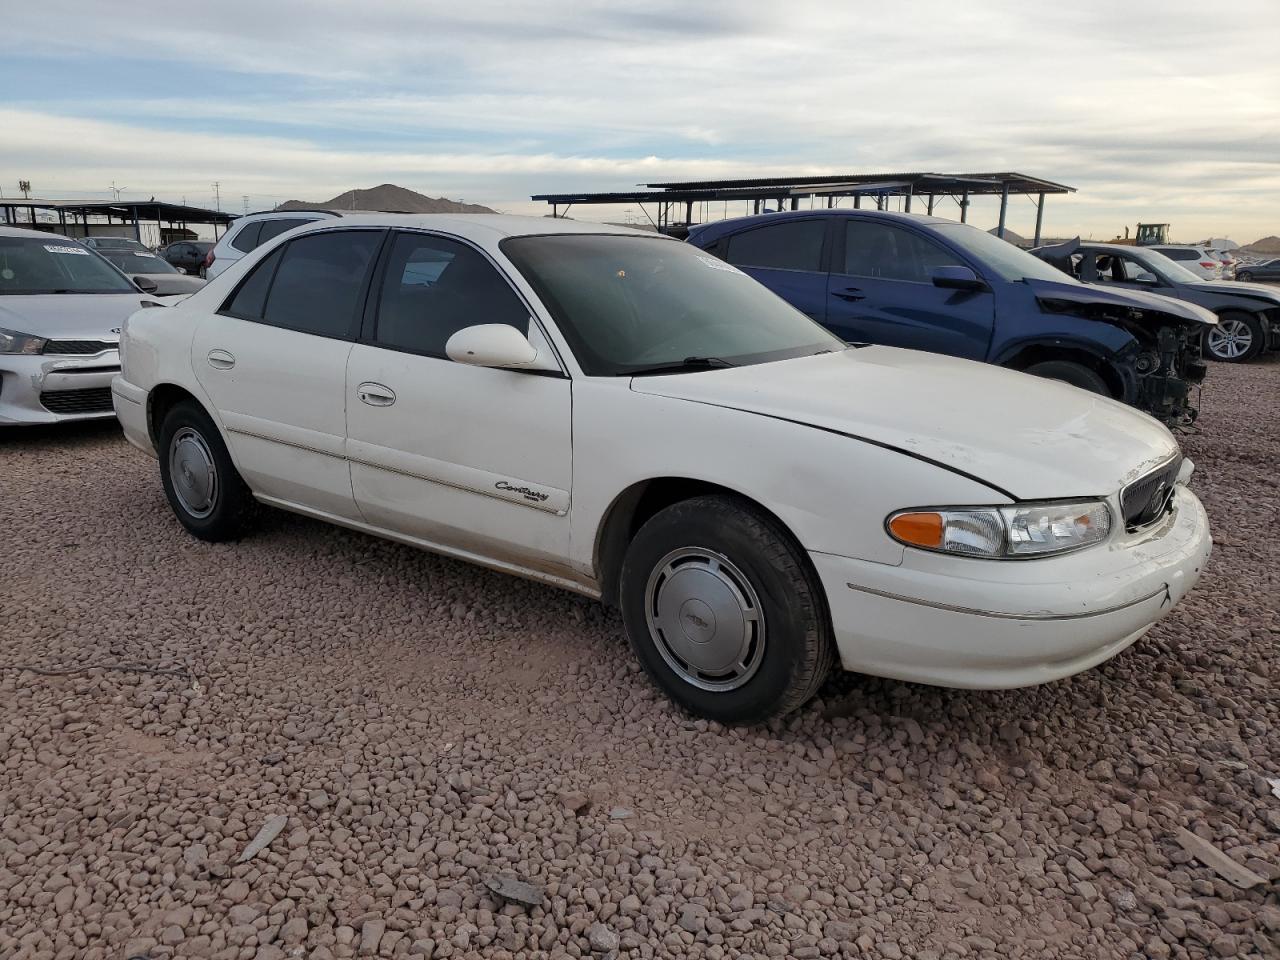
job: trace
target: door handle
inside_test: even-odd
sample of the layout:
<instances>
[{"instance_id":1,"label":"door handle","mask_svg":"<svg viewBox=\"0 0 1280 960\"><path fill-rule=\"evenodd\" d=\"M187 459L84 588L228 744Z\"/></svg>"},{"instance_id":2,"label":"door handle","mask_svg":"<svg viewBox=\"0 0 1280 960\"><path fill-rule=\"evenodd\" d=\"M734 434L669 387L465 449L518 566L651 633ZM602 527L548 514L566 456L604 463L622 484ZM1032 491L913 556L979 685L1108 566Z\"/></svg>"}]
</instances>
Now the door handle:
<instances>
[{"instance_id":1,"label":"door handle","mask_svg":"<svg viewBox=\"0 0 1280 960\"><path fill-rule=\"evenodd\" d=\"M852 287L847 287L842 290L836 291L832 291L832 295L840 299L851 302L866 299L865 295L860 288Z\"/></svg>"},{"instance_id":2,"label":"door handle","mask_svg":"<svg viewBox=\"0 0 1280 960\"><path fill-rule=\"evenodd\" d=\"M357 395L360 400L368 405L385 407L394 404L396 397L394 391L384 385L373 382L363 382L357 388Z\"/></svg>"},{"instance_id":3,"label":"door handle","mask_svg":"<svg viewBox=\"0 0 1280 960\"><path fill-rule=\"evenodd\" d=\"M227 370L233 368L235 364L235 357L225 350L215 349L208 353L207 358L209 365L217 369Z\"/></svg>"}]
</instances>

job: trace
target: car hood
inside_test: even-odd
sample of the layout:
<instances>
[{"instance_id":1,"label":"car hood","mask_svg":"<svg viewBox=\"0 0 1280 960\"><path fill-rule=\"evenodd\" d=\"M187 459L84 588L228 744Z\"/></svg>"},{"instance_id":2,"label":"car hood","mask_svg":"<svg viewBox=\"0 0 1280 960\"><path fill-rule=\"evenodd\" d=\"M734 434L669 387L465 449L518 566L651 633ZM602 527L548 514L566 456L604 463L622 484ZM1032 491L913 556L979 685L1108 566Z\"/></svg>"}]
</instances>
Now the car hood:
<instances>
[{"instance_id":1,"label":"car hood","mask_svg":"<svg viewBox=\"0 0 1280 960\"><path fill-rule=\"evenodd\" d=\"M202 278L190 275L170 273L149 273L145 274L131 273L130 276L146 276L157 284L156 296L188 295L202 288L208 282Z\"/></svg>"},{"instance_id":2,"label":"car hood","mask_svg":"<svg viewBox=\"0 0 1280 960\"><path fill-rule=\"evenodd\" d=\"M116 339L124 320L146 303L156 303L155 298L139 293L115 294L49 294L0 296L0 328L52 339Z\"/></svg>"},{"instance_id":3,"label":"car hood","mask_svg":"<svg viewBox=\"0 0 1280 960\"><path fill-rule=\"evenodd\" d=\"M1112 290L1099 285L1074 282L1059 282L1028 278L1027 282L1042 305L1081 304L1099 304L1140 310L1146 312L1156 311L1178 320L1206 325L1216 325L1217 319L1213 313L1197 305L1158 294L1139 290Z\"/></svg>"},{"instance_id":4,"label":"car hood","mask_svg":"<svg viewBox=\"0 0 1280 960\"><path fill-rule=\"evenodd\" d=\"M1201 292L1221 296L1239 296L1250 299L1265 301L1272 306L1280 306L1280 288L1261 283L1232 281L1204 281L1195 283L1187 283L1183 286Z\"/></svg>"},{"instance_id":5,"label":"car hood","mask_svg":"<svg viewBox=\"0 0 1280 960\"><path fill-rule=\"evenodd\" d=\"M1151 418L1121 403L1060 383L985 364L916 351L874 346L784 361L696 373L632 378L632 390L641 393L721 406L842 433L924 459L977 479L1020 500L1109 495L1168 459L1179 450L1170 431Z\"/></svg>"}]
</instances>

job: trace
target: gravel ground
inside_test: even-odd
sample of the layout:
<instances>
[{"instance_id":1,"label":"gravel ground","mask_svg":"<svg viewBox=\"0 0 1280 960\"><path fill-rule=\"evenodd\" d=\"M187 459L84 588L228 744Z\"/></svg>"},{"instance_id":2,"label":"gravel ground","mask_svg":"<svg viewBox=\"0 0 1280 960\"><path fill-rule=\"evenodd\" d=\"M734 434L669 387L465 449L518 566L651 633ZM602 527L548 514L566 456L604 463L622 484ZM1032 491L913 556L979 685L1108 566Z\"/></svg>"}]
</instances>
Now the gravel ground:
<instances>
[{"instance_id":1,"label":"gravel ground","mask_svg":"<svg viewBox=\"0 0 1280 960\"><path fill-rule=\"evenodd\" d=\"M694 957L1272 957L1280 955L1280 803L1266 778L1280 778L1280 549L1273 534L1280 525L1280 360L1212 369L1200 434L1185 439L1218 544L1201 586L1137 646L1099 669L1047 687L1000 693L955 691L840 675L801 713L768 729L727 729L680 715L648 685L627 651L616 616L571 595L284 514L269 514L260 533L239 545L206 546L183 534L162 498L156 467L106 426L8 434L0 442L0 958L134 957ZM1266 879L1237 890L1176 843L1178 827L1190 829ZM538 906L503 905L484 884L497 875L529 881ZM264 852L237 862L260 828L279 815L288 820Z\"/></svg>"}]
</instances>

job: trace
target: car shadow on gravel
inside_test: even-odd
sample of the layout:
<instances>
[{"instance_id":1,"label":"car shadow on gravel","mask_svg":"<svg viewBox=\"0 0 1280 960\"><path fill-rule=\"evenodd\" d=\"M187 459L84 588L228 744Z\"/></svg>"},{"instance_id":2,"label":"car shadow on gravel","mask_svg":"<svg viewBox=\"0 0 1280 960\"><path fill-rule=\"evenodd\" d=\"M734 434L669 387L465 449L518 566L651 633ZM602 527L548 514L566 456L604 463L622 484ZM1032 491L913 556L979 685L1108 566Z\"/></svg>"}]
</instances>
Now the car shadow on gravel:
<instances>
[{"instance_id":1,"label":"car shadow on gravel","mask_svg":"<svg viewBox=\"0 0 1280 960\"><path fill-rule=\"evenodd\" d=\"M115 419L104 419L24 426L0 426L0 448L40 447L49 444L55 445L102 438L114 434L124 439L119 424Z\"/></svg>"}]
</instances>

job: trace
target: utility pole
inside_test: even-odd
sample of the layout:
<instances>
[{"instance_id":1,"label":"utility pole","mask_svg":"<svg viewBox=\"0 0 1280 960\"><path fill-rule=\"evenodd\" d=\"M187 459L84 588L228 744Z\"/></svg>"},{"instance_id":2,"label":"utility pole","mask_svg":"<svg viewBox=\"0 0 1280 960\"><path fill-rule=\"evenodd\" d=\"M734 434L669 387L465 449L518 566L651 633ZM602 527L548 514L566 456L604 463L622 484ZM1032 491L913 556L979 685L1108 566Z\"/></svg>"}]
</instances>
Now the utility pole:
<instances>
[{"instance_id":1,"label":"utility pole","mask_svg":"<svg viewBox=\"0 0 1280 960\"><path fill-rule=\"evenodd\" d=\"M215 182L212 184L215 194L215 200L216 210L220 212L221 211L220 202L220 182Z\"/></svg>"},{"instance_id":2,"label":"utility pole","mask_svg":"<svg viewBox=\"0 0 1280 960\"><path fill-rule=\"evenodd\" d=\"M249 212L249 195L242 195L243 212L246 216Z\"/></svg>"},{"instance_id":3,"label":"utility pole","mask_svg":"<svg viewBox=\"0 0 1280 960\"><path fill-rule=\"evenodd\" d=\"M129 188L127 186L122 188L117 188L113 179L110 190L114 193L114 201L119 202L122 191Z\"/></svg>"}]
</instances>

